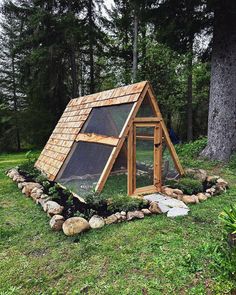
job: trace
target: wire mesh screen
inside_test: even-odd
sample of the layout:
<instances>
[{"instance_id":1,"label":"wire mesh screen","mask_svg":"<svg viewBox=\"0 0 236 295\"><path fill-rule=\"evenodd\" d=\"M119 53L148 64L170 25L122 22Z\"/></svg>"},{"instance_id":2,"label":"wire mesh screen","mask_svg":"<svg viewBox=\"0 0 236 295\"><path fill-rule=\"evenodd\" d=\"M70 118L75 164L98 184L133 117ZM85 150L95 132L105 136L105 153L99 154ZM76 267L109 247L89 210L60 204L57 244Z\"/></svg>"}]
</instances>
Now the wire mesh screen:
<instances>
[{"instance_id":1,"label":"wire mesh screen","mask_svg":"<svg viewBox=\"0 0 236 295\"><path fill-rule=\"evenodd\" d=\"M136 116L139 117L154 117L156 116L153 110L151 105L150 98L146 95L140 107Z\"/></svg>"},{"instance_id":2,"label":"wire mesh screen","mask_svg":"<svg viewBox=\"0 0 236 295\"><path fill-rule=\"evenodd\" d=\"M164 181L171 179L176 179L180 177L179 173L176 168L172 157L168 148L166 144L165 139L163 139L162 148L162 180L164 184L166 182Z\"/></svg>"},{"instance_id":3,"label":"wire mesh screen","mask_svg":"<svg viewBox=\"0 0 236 295\"><path fill-rule=\"evenodd\" d=\"M136 186L137 188L146 186L151 185L153 185L153 178L154 178L153 174L154 152L154 128L152 127L136 127L136 182ZM150 136L150 140L139 138L139 136L148 136L146 135Z\"/></svg>"},{"instance_id":4,"label":"wire mesh screen","mask_svg":"<svg viewBox=\"0 0 236 295\"><path fill-rule=\"evenodd\" d=\"M107 161L112 151L113 147L107 145L95 143L87 142L76 142L73 147L68 157L68 160L64 164L56 180L58 182L79 195L82 196L94 189L99 179Z\"/></svg>"},{"instance_id":5,"label":"wire mesh screen","mask_svg":"<svg viewBox=\"0 0 236 295\"><path fill-rule=\"evenodd\" d=\"M130 112L133 105L133 103L129 103L125 104L115 105L95 108L92 111L84 125L81 131L83 133L95 133L103 135L118 137L121 131Z\"/></svg>"}]
</instances>

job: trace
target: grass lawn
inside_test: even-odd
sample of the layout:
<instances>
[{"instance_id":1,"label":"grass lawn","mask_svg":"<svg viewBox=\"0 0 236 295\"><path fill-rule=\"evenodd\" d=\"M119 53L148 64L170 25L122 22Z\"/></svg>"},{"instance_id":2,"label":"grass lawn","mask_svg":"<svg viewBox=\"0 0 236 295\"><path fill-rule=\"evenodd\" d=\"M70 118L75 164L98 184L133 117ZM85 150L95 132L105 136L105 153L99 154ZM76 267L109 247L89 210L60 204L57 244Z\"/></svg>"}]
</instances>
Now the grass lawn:
<instances>
[{"instance_id":1,"label":"grass lawn","mask_svg":"<svg viewBox=\"0 0 236 295\"><path fill-rule=\"evenodd\" d=\"M0 155L0 294L130 294L152 295L165 294L232 294L236 289L236 283L222 272L220 268L214 267L218 254L213 250L222 243L222 227L217 217L224 207L236 202L236 165L232 164L223 167L216 163L210 163L183 156L183 163L192 166L206 168L212 170L214 174L221 174L225 179L230 181L231 189L224 195L212 198L201 204L192 206L189 216L183 218L169 219L164 215L152 216L141 221L126 222L105 227L101 230L92 230L75 238L69 238L60 233L55 233L51 231L48 223L49 219L39 206L30 199L21 194L16 185L4 173L5 169L18 165L24 158L24 154L18 154Z\"/></svg>"}]
</instances>

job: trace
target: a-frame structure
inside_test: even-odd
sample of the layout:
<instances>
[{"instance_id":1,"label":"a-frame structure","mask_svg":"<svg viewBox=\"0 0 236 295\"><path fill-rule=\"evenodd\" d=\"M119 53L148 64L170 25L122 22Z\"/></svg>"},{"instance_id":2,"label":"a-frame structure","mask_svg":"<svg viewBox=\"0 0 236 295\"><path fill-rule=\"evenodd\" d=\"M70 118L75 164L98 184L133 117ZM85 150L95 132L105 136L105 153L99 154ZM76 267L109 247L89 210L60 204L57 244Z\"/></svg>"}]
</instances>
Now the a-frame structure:
<instances>
[{"instance_id":1,"label":"a-frame structure","mask_svg":"<svg viewBox=\"0 0 236 295\"><path fill-rule=\"evenodd\" d=\"M170 153L176 168L181 176L185 173L182 168L159 109L152 87L148 81L144 81L138 83L78 98L72 99L68 104L64 112L35 165L40 170L45 173L50 180L56 181L66 187L70 188L74 194L80 195L79 187L87 188L92 183L96 191L101 192L105 184L107 179L120 156L126 157L128 181L128 186L127 190L129 195L138 194L142 194L160 191L161 187L162 161L162 143L164 140ZM152 168L152 179L151 184L138 187L136 182L138 166L137 165L137 145L140 140L149 143L145 145L151 147L148 152L152 154L153 163Z\"/></svg>"}]
</instances>

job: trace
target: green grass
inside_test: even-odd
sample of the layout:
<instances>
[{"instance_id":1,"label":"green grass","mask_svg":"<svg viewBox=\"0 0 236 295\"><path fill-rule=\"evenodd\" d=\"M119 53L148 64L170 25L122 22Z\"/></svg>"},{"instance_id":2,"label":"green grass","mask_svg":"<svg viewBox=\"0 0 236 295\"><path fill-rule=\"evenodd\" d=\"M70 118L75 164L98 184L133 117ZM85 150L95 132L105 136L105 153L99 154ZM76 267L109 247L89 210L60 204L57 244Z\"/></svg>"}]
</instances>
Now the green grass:
<instances>
[{"instance_id":1,"label":"green grass","mask_svg":"<svg viewBox=\"0 0 236 295\"><path fill-rule=\"evenodd\" d=\"M185 218L169 219L163 215L149 217L141 221L128 222L109 226L97 231L90 231L74 238L67 238L61 233L53 233L48 225L49 219L39 206L35 205L32 200L23 196L16 186L4 173L6 169L19 164L24 160L24 154L0 155L0 294L123 294L154 294L227 294L236 289L236 284L218 268L213 267L216 256L214 248L222 242L222 227L218 220L218 216L222 209L236 202L236 182L235 167L230 164L226 167L204 162L204 167L217 173L229 180L232 188L227 194L210 199L203 203L191 207L191 214ZM191 163L199 164L196 160L188 158Z\"/></svg>"}]
</instances>

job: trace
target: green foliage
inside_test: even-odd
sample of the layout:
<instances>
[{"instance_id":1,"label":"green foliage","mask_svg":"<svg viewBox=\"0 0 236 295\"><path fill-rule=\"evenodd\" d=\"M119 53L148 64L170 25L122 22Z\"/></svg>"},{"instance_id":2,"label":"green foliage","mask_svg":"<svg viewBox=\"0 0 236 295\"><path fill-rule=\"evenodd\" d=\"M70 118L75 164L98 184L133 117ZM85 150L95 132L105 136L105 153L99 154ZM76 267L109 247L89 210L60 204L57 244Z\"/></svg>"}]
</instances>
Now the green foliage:
<instances>
[{"instance_id":1,"label":"green foliage","mask_svg":"<svg viewBox=\"0 0 236 295\"><path fill-rule=\"evenodd\" d=\"M199 156L200 152L206 147L207 143L207 138L201 138L192 142L180 145L177 145L175 146L177 153L180 157L184 157L193 158Z\"/></svg>"},{"instance_id":2,"label":"green foliage","mask_svg":"<svg viewBox=\"0 0 236 295\"><path fill-rule=\"evenodd\" d=\"M109 212L113 213L121 211L126 211L124 212L130 211L139 210L143 208L147 207L148 202L145 200L127 197L125 196L119 195L114 198L110 200L109 199L108 210Z\"/></svg>"},{"instance_id":3,"label":"green foliage","mask_svg":"<svg viewBox=\"0 0 236 295\"><path fill-rule=\"evenodd\" d=\"M203 186L202 182L196 179L185 177L181 178L178 181L170 183L173 185L170 187L175 188L177 188L183 191L184 194L186 194L190 195L198 193L203 191Z\"/></svg>"},{"instance_id":4,"label":"green foliage","mask_svg":"<svg viewBox=\"0 0 236 295\"><path fill-rule=\"evenodd\" d=\"M61 193L61 187L57 184L55 184L55 185L49 188L48 191L48 195L51 196L52 200L60 200L61 198L60 191Z\"/></svg>"},{"instance_id":5,"label":"green foliage","mask_svg":"<svg viewBox=\"0 0 236 295\"><path fill-rule=\"evenodd\" d=\"M28 151L25 155L25 159L23 163L19 165L19 170L29 176L29 177L36 178L41 175L41 172L36 168L34 166L36 160L37 159L33 156L32 151Z\"/></svg>"},{"instance_id":6,"label":"green foliage","mask_svg":"<svg viewBox=\"0 0 236 295\"><path fill-rule=\"evenodd\" d=\"M97 213L94 209L87 209L82 212L84 213L79 212L81 211L77 211L72 215L75 217L81 217L86 219L87 220L88 220L94 215Z\"/></svg>"},{"instance_id":7,"label":"green foliage","mask_svg":"<svg viewBox=\"0 0 236 295\"><path fill-rule=\"evenodd\" d=\"M102 194L92 193L91 191L91 193L86 195L84 198L88 206L97 211L101 210L101 208L104 208L104 210L107 206L107 197Z\"/></svg>"},{"instance_id":8,"label":"green foliage","mask_svg":"<svg viewBox=\"0 0 236 295\"><path fill-rule=\"evenodd\" d=\"M67 207L72 207L73 205L73 195L71 194L67 197L66 202Z\"/></svg>"},{"instance_id":9,"label":"green foliage","mask_svg":"<svg viewBox=\"0 0 236 295\"><path fill-rule=\"evenodd\" d=\"M35 181L43 185L44 186L48 186L47 183L48 182L50 186L50 182L48 181L46 176L42 174L41 174L35 178Z\"/></svg>"},{"instance_id":10,"label":"green foliage","mask_svg":"<svg viewBox=\"0 0 236 295\"><path fill-rule=\"evenodd\" d=\"M229 245L225 239L224 241L216 246L213 252L212 259L213 257L214 264L213 262L213 267L218 271L223 278L230 278L234 280L236 280L236 248L232 249Z\"/></svg>"},{"instance_id":11,"label":"green foliage","mask_svg":"<svg viewBox=\"0 0 236 295\"><path fill-rule=\"evenodd\" d=\"M231 208L229 209L224 209L224 210L220 215L220 219L224 224L225 228L229 234L235 234L236 232L236 206L231 205Z\"/></svg>"}]
</instances>

